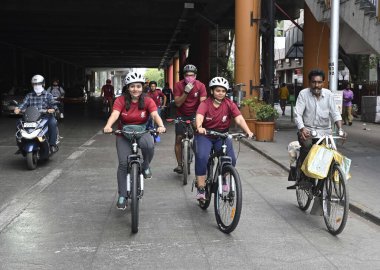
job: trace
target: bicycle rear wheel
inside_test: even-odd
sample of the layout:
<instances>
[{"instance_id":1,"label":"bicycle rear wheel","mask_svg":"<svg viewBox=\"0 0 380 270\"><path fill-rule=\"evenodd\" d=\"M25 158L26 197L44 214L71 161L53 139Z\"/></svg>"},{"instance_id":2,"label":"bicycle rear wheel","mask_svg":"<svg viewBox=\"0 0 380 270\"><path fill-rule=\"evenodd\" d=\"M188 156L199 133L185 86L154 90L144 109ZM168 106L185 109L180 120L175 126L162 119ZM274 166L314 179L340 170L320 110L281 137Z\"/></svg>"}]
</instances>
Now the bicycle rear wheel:
<instances>
[{"instance_id":1,"label":"bicycle rear wheel","mask_svg":"<svg viewBox=\"0 0 380 270\"><path fill-rule=\"evenodd\" d=\"M134 163L133 165L132 163L131 174L131 220L132 225L131 225L133 234L138 232L139 214L139 202L138 193L139 173L138 164Z\"/></svg>"},{"instance_id":2,"label":"bicycle rear wheel","mask_svg":"<svg viewBox=\"0 0 380 270\"><path fill-rule=\"evenodd\" d=\"M220 195L219 188L219 184L217 181L215 190L214 205L215 215L218 226L221 231L225 233L231 233L237 226L239 222L241 213L242 205L242 187L241 183L240 178L236 169L231 165L225 165L222 170L222 181L223 185L222 189L222 193Z\"/></svg>"},{"instance_id":3,"label":"bicycle rear wheel","mask_svg":"<svg viewBox=\"0 0 380 270\"><path fill-rule=\"evenodd\" d=\"M325 180L322 193L322 198L323 214L324 218L327 228L331 234L336 235L342 232L346 224L348 216L349 208L349 196L346 184L346 179L344 174L341 168L338 164L334 164L331 169L330 172Z\"/></svg>"},{"instance_id":4,"label":"bicycle rear wheel","mask_svg":"<svg viewBox=\"0 0 380 270\"><path fill-rule=\"evenodd\" d=\"M189 158L189 141L185 140L183 142L182 154L183 176L183 185L187 185L188 180L189 162L188 164Z\"/></svg>"}]
</instances>

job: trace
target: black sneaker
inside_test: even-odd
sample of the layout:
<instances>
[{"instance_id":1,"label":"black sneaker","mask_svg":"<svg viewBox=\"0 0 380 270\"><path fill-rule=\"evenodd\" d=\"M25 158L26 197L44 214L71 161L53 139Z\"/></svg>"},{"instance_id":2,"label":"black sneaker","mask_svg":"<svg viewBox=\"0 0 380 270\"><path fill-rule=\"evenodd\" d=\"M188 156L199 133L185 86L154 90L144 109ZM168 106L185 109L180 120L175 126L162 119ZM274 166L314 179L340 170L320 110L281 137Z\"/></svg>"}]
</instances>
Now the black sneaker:
<instances>
[{"instance_id":1,"label":"black sneaker","mask_svg":"<svg viewBox=\"0 0 380 270\"><path fill-rule=\"evenodd\" d=\"M50 148L52 154L56 153L59 149L57 145L51 145Z\"/></svg>"},{"instance_id":2,"label":"black sneaker","mask_svg":"<svg viewBox=\"0 0 380 270\"><path fill-rule=\"evenodd\" d=\"M142 173L145 179L150 179L152 178L152 174L150 168L148 168L144 170L143 171Z\"/></svg>"},{"instance_id":3,"label":"black sneaker","mask_svg":"<svg viewBox=\"0 0 380 270\"><path fill-rule=\"evenodd\" d=\"M182 174L183 172L183 167L179 165L177 167L173 169L173 171L179 174Z\"/></svg>"},{"instance_id":4,"label":"black sneaker","mask_svg":"<svg viewBox=\"0 0 380 270\"><path fill-rule=\"evenodd\" d=\"M125 210L127 205L127 201L125 197L121 196L120 196L117 202L117 209L121 210Z\"/></svg>"}]
</instances>

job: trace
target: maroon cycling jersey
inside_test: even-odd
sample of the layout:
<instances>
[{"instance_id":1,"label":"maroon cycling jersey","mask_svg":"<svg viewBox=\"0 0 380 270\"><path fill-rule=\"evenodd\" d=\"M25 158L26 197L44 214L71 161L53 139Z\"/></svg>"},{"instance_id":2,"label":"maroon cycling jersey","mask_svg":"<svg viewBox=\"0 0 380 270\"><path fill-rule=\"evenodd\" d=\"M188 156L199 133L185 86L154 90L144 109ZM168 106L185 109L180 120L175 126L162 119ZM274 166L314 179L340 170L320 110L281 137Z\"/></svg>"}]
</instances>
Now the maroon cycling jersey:
<instances>
[{"instance_id":1,"label":"maroon cycling jersey","mask_svg":"<svg viewBox=\"0 0 380 270\"><path fill-rule=\"evenodd\" d=\"M149 97L151 97L154 101L157 107L160 107L161 105L161 99L163 99L165 95L164 95L160 89L156 89L155 91L151 91L151 90L147 93Z\"/></svg>"},{"instance_id":2,"label":"maroon cycling jersey","mask_svg":"<svg viewBox=\"0 0 380 270\"><path fill-rule=\"evenodd\" d=\"M105 99L106 98L111 98L109 97L113 98L114 96L114 87L111 85L106 85L108 84L102 86L102 90L104 94Z\"/></svg>"},{"instance_id":3,"label":"maroon cycling jersey","mask_svg":"<svg viewBox=\"0 0 380 270\"><path fill-rule=\"evenodd\" d=\"M213 103L213 99L210 97L203 102L198 106L197 114L200 114L204 116L204 120L201 126L206 129L210 129L220 131L228 130L230 126L231 119L241 115L241 113L235 103L233 103L229 98L225 98L217 109Z\"/></svg>"},{"instance_id":4,"label":"maroon cycling jersey","mask_svg":"<svg viewBox=\"0 0 380 270\"><path fill-rule=\"evenodd\" d=\"M131 124L135 125L144 124L148 121L149 116L153 111L157 111L157 107L154 101L149 97L144 97L144 101L145 105L144 109L140 110L138 107L138 103L131 102L130 110L126 111L125 104L125 97L120 95L115 101L113 106L113 110L116 110L120 112L119 120L119 129L121 129L122 125Z\"/></svg>"},{"instance_id":5,"label":"maroon cycling jersey","mask_svg":"<svg viewBox=\"0 0 380 270\"><path fill-rule=\"evenodd\" d=\"M177 115L180 116L189 116L194 115L200 103L200 98L203 97L207 97L207 94L205 85L201 82L197 80L194 82L194 86L193 88L189 93L185 101L181 106L177 108ZM186 84L184 80L180 80L182 81L177 82L174 87L174 97L178 97L183 95Z\"/></svg>"}]
</instances>

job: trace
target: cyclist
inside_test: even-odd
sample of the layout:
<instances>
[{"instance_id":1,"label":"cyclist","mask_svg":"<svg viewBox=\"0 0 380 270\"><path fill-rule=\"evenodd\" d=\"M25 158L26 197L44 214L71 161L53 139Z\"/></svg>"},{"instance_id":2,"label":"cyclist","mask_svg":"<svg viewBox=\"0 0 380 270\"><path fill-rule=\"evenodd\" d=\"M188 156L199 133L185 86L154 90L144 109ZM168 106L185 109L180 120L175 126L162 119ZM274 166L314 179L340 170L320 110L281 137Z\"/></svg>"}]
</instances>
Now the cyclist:
<instances>
[{"instance_id":1,"label":"cyclist","mask_svg":"<svg viewBox=\"0 0 380 270\"><path fill-rule=\"evenodd\" d=\"M328 135L332 134L332 129L331 118L338 129L338 134L344 138L348 135L342 130L342 117L335 103L333 93L328 89L322 87L325 79L325 75L323 71L319 69L314 69L309 72L308 77L310 87L301 90L298 96L294 112L295 112L295 120L298 130L298 139L301 146L299 159L301 164L307 155L313 143L317 142L312 135L312 131L316 131L318 136ZM298 183L288 188L289 189L295 189Z\"/></svg>"},{"instance_id":2,"label":"cyclist","mask_svg":"<svg viewBox=\"0 0 380 270\"><path fill-rule=\"evenodd\" d=\"M177 107L177 117L180 117L183 121L190 120L194 120L196 111L200 103L206 99L207 95L206 88L204 84L197 79L196 81L197 69L194 65L188 64L183 68L184 79L176 83L174 87L174 100ZM181 155L182 157L181 141L185 132L184 127L182 123L177 123L175 129L176 138L175 139L175 153L178 165L173 171L177 173L181 174L183 173L182 160Z\"/></svg>"},{"instance_id":3,"label":"cyclist","mask_svg":"<svg viewBox=\"0 0 380 270\"><path fill-rule=\"evenodd\" d=\"M155 103L157 107L157 111L161 118L161 108L166 106L166 101L167 101L166 97L162 92L161 90L157 88L157 83L154 81L150 81L149 83L149 87L150 89L147 95L152 98ZM150 128L154 128L151 117L148 124L148 129ZM163 99L163 103L162 101Z\"/></svg>"},{"instance_id":4,"label":"cyclist","mask_svg":"<svg viewBox=\"0 0 380 270\"><path fill-rule=\"evenodd\" d=\"M226 97L227 91L229 88L229 83L224 77L216 77L211 80L209 84L211 96L199 105L196 115L196 125L198 134L196 134L194 139L195 155L195 171L198 191L196 197L199 200L205 200L205 184L207 165L207 163L212 147L217 151L221 149L222 143L222 139L206 135L206 130L212 130L223 133L228 132L229 130L231 119L233 118L238 125L246 132L249 138L252 138L253 134L247 125L236 104ZM227 153L232 159L232 165L235 166L236 160L231 139L227 139Z\"/></svg>"},{"instance_id":5,"label":"cyclist","mask_svg":"<svg viewBox=\"0 0 380 270\"><path fill-rule=\"evenodd\" d=\"M114 88L111 84L111 80L109 79L107 79L106 82L106 84L102 86L101 91L100 97L104 97L105 100L109 100L108 101L110 105L110 108L113 108L113 101L115 97Z\"/></svg>"},{"instance_id":6,"label":"cyclist","mask_svg":"<svg viewBox=\"0 0 380 270\"><path fill-rule=\"evenodd\" d=\"M45 80L43 76L39 75L32 76L31 82L34 91L27 94L23 101L19 106L15 108L14 113L17 114L29 107L33 106L38 108L38 110L46 110L50 114L47 116L48 120L48 129L50 149L52 153L58 152L58 146L56 145L57 139L57 121L53 114L57 108L55 104L54 98L52 94L47 92L44 88L45 84Z\"/></svg>"},{"instance_id":7,"label":"cyclist","mask_svg":"<svg viewBox=\"0 0 380 270\"><path fill-rule=\"evenodd\" d=\"M160 133L165 132L166 130L160 117L157 112L157 107L152 99L143 94L143 85L145 80L142 74L135 72L131 72L126 76L125 83L127 86L127 92L116 99L114 105L113 110L103 130L105 134L112 132L112 125L119 119L118 129L126 129L140 131L145 130L146 123L150 114L158 126L157 131ZM117 204L117 208L123 210L126 208L126 184L128 165L128 157L132 152L130 140L123 136L117 136L116 141L116 145L119 163L117 172L118 188L118 192L119 196ZM154 145L152 136L147 132L138 139L138 143L142 153L144 161L142 165L144 178L149 179L152 177L151 171L149 166L154 154Z\"/></svg>"},{"instance_id":8,"label":"cyclist","mask_svg":"<svg viewBox=\"0 0 380 270\"><path fill-rule=\"evenodd\" d=\"M59 85L59 81L58 79L54 79L52 82L52 84L47 90L47 92L52 94L55 100L59 101L57 104L60 114L60 118L64 119L64 105L62 99L64 98L65 92L63 88Z\"/></svg>"}]
</instances>

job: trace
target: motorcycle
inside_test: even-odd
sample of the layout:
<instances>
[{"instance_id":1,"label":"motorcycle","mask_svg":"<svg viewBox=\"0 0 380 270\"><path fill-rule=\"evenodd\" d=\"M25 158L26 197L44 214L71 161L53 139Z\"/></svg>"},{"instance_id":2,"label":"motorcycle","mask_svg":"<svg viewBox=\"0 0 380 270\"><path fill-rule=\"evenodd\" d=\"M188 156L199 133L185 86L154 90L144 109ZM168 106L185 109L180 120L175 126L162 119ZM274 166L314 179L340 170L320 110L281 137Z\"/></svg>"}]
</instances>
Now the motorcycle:
<instances>
[{"instance_id":1,"label":"motorcycle","mask_svg":"<svg viewBox=\"0 0 380 270\"><path fill-rule=\"evenodd\" d=\"M53 153L51 150L49 143L48 122L48 118L43 116L47 114L47 110L40 111L35 107L28 107L23 114L22 120L18 122L16 134L16 141L19 149L15 154L22 154L26 159L27 167L30 171L36 169L39 160L47 160ZM56 144L59 145L59 139L58 126L57 128L57 140Z\"/></svg>"},{"instance_id":2,"label":"motorcycle","mask_svg":"<svg viewBox=\"0 0 380 270\"><path fill-rule=\"evenodd\" d=\"M59 110L56 110L54 114L56 119L57 119L57 120L62 122L64 119L63 108L64 104L63 103L63 99L60 97L54 97L54 104L56 104L56 105L58 109Z\"/></svg>"}]
</instances>

